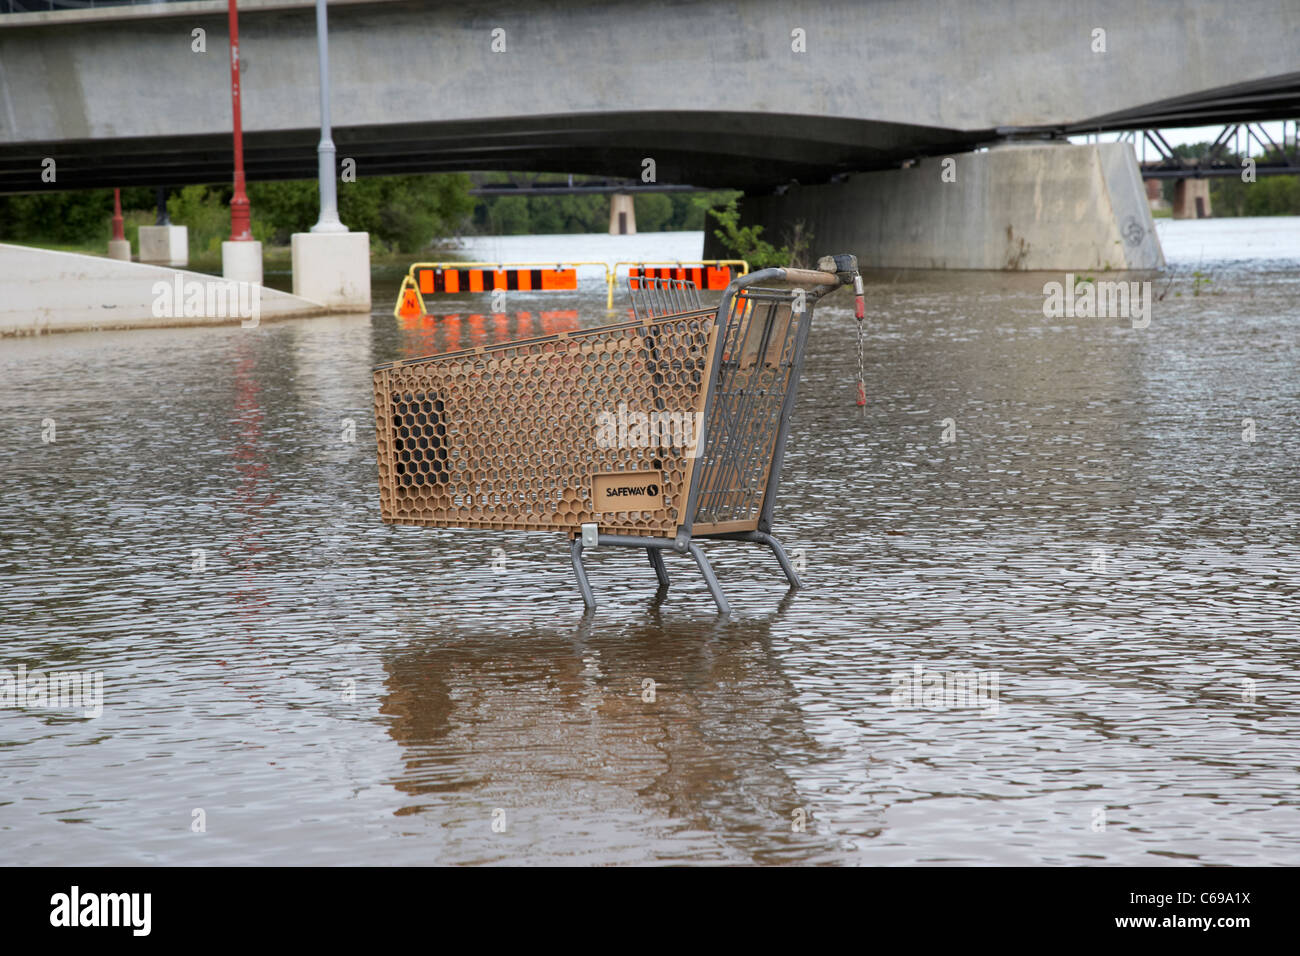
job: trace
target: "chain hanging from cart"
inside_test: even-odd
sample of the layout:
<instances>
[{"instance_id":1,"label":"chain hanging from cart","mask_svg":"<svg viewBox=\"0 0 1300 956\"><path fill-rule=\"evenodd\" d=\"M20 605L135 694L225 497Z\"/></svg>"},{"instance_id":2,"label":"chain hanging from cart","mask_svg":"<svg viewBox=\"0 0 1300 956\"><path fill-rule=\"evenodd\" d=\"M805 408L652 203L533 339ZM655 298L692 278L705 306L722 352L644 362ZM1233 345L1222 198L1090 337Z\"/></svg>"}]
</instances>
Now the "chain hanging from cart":
<instances>
[{"instance_id":1,"label":"chain hanging from cart","mask_svg":"<svg viewBox=\"0 0 1300 956\"><path fill-rule=\"evenodd\" d=\"M856 337L857 353L857 405L863 408L866 404L866 395L864 369L864 332L865 308L863 283L860 273L854 273L853 280L855 303Z\"/></svg>"}]
</instances>

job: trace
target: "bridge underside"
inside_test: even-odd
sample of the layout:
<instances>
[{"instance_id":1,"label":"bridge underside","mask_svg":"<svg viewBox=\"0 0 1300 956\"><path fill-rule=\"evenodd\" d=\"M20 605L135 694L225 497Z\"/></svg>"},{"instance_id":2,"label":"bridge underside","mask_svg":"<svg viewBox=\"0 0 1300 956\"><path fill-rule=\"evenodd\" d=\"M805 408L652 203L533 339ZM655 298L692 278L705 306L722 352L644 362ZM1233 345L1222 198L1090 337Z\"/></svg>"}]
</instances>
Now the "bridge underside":
<instances>
[{"instance_id":1,"label":"bridge underside","mask_svg":"<svg viewBox=\"0 0 1300 956\"><path fill-rule=\"evenodd\" d=\"M799 116L780 116L700 111L535 116L486 121L438 122L335 127L333 134L339 156L356 159L358 175L487 170L598 174L642 181L643 159L653 158L657 182L761 192L789 182L820 183L845 173L896 166L905 159L933 152L965 152L996 137L993 130L955 131L888 123ZM42 190L38 175L43 157L56 157L59 188L74 189L137 185L177 185L226 182L232 177L231 136L224 133L181 137L127 138L0 146L0 193ZM310 128L245 133L245 164L249 181L315 178L318 129Z\"/></svg>"},{"instance_id":2,"label":"bridge underside","mask_svg":"<svg viewBox=\"0 0 1300 956\"><path fill-rule=\"evenodd\" d=\"M829 117L703 111L564 114L446 122L420 122L334 127L338 156L356 159L359 175L489 170L593 174L641 181L642 160L653 157L657 182L764 193L793 182L805 185L831 182L851 173L894 168L917 158L966 152L1011 136L1050 139L1088 132L1300 118L1300 73L1205 92L1057 127L999 127L965 130ZM232 136L225 133L0 144L0 194L48 190L38 177L43 159L56 158L59 188L72 189L227 182L232 170ZM317 127L245 133L245 161L249 180L306 179L316 176Z\"/></svg>"},{"instance_id":3,"label":"bridge underside","mask_svg":"<svg viewBox=\"0 0 1300 956\"><path fill-rule=\"evenodd\" d=\"M944 0L825 0L815 23L799 26L787 0L682 0L667 7L630 0L572 4L545 0L501 0L487 8L390 0L330 3L332 100L338 156L355 160L357 175L486 170L592 174L638 181L651 158L657 183L744 190L743 216L776 237L801 218L813 228L819 247L835 242L875 264L965 268L1151 268L1161 263L1132 150L1050 145L1073 133L1300 118L1300 80L1293 49L1300 22L1296 0L1183 1L1160 9L1126 0L1095 0L1091 4L1013 0L957 5ZM183 4L143 4L79 13L0 17L0 192L230 182L233 171L225 3L200 0ZM314 9L308 0L246 0L239 35L248 179L315 178L319 112ZM40 178L45 159L57 162L56 183ZM195 52L190 36L206 29L207 50Z\"/></svg>"},{"instance_id":4,"label":"bridge underside","mask_svg":"<svg viewBox=\"0 0 1300 956\"><path fill-rule=\"evenodd\" d=\"M341 156L356 159L359 175L456 170L519 170L640 179L643 158L655 159L657 181L762 194L790 184L825 184L849 174L901 166L913 159L967 152L1004 134L1048 138L1092 131L1300 118L1300 75L1293 52L1300 16L1295 0L1240 0L1228 6L1185 0L1157 11L1128 0L1095 0L1085 13L1066 0L996 0L956 5L944 0L825 0L815 23L797 24L787 0L748 0L740 6L708 0L684 0L665 6L632 0L574 4L543 0L502 0L487 7L392 0L340 0L329 5L334 136ZM226 3L200 1L0 16L0 192L226 182L233 176ZM314 178L319 114L315 11L311 0L247 0L241 7L240 46L247 169L250 179ZM57 185L41 181L41 163L51 157L58 163ZM1096 49L1096 26L1105 26L1105 52ZM191 34L205 32L206 48L196 52Z\"/></svg>"}]
</instances>

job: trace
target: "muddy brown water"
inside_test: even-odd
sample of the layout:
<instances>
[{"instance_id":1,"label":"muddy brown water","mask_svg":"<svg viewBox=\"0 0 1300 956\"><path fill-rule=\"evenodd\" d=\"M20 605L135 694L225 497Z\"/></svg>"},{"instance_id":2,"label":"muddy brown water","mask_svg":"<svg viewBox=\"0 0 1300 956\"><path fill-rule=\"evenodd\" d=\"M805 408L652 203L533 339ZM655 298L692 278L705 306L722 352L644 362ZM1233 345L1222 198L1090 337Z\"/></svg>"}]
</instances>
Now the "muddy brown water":
<instances>
[{"instance_id":1,"label":"muddy brown water","mask_svg":"<svg viewBox=\"0 0 1300 956\"><path fill-rule=\"evenodd\" d=\"M8 862L75 863L1213 863L1299 863L1300 665L1300 365L1297 241L1293 232L1243 256L1241 224L1160 224L1175 274L1155 280L1151 323L1043 316L1045 274L872 274L864 357L869 406L855 407L856 351L847 294L817 311L777 512L777 532L804 566L805 590L789 593L771 556L743 544L706 545L736 613L720 620L693 565L670 554L671 590L660 595L642 554L600 550L588 562L601 610L585 616L559 536L392 528L379 523L369 369L378 362L521 332L605 322L601 300L512 299L505 321L475 319L476 301L439 302L437 321L400 324L388 314L394 289L377 288L374 315L233 327L79 334L0 342L0 668L103 673L103 715L89 720L77 709L0 708L0 845ZM491 242L487 255L582 258L603 236ZM961 674L984 678L979 700L926 695Z\"/></svg>"}]
</instances>

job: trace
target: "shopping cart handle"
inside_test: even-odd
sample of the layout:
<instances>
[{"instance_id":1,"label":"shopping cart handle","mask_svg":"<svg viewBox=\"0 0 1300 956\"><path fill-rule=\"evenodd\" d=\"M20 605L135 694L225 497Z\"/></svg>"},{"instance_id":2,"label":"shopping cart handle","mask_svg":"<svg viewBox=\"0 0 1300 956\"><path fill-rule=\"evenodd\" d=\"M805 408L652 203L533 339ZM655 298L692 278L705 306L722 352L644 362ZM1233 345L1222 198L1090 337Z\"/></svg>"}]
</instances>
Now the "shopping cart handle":
<instances>
[{"instance_id":1,"label":"shopping cart handle","mask_svg":"<svg viewBox=\"0 0 1300 956\"><path fill-rule=\"evenodd\" d=\"M824 285L837 286L842 282L834 272L824 272L816 270L781 268L783 280L799 284Z\"/></svg>"},{"instance_id":2,"label":"shopping cart handle","mask_svg":"<svg viewBox=\"0 0 1300 956\"><path fill-rule=\"evenodd\" d=\"M857 257L849 253L829 256L823 256L818 261L817 267L819 271L838 274L840 280L846 284L859 272Z\"/></svg>"}]
</instances>

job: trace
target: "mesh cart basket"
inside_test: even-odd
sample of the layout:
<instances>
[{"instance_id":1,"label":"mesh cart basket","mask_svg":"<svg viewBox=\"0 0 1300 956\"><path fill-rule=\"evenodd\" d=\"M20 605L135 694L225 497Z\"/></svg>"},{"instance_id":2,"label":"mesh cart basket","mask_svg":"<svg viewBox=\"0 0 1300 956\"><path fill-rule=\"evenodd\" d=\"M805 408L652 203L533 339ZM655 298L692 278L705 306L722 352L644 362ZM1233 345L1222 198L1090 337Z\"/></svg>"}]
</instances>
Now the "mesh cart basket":
<instances>
[{"instance_id":1,"label":"mesh cart basket","mask_svg":"<svg viewBox=\"0 0 1300 956\"><path fill-rule=\"evenodd\" d=\"M557 531L569 535L572 562L584 601L592 609L596 603L583 563L583 550L599 546L644 547L661 586L668 586L664 549L692 556L722 614L730 609L697 539L712 538L756 542L772 549L792 587L800 586L795 570L771 530L774 501L813 308L820 297L843 283L860 282L852 255L822 258L817 270L765 269L737 278L726 288L716 309L701 307L696 290L661 280L630 281L636 318L622 323L380 365L373 371L381 513L387 523L476 529Z\"/></svg>"}]
</instances>

